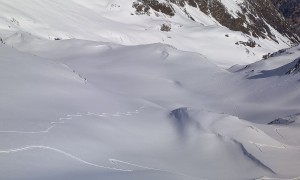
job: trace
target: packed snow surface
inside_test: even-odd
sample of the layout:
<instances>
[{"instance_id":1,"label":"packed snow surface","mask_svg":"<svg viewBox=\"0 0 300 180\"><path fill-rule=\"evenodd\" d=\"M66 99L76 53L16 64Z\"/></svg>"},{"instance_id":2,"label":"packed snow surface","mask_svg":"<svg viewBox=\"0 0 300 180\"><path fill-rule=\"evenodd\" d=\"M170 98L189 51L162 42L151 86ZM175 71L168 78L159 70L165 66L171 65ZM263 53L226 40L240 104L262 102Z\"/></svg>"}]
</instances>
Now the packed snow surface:
<instances>
[{"instance_id":1,"label":"packed snow surface","mask_svg":"<svg viewBox=\"0 0 300 180\"><path fill-rule=\"evenodd\" d=\"M241 47L228 43L224 34L237 39L243 37L238 33L216 25L189 27L179 31L190 32L186 34L178 32L166 34L152 29L158 20L138 17L121 22L119 13L129 16L123 7L132 8L124 1L96 1L71 0L59 1L15 0L7 1L1 0L0 36L6 44L0 43L0 179L11 180L68 180L100 180L211 180L226 179L230 180L251 179L300 179L300 114L300 73L286 74L290 69L297 67L296 59L300 56L299 46L270 55L268 59L253 63L257 57L248 59ZM223 66L252 63L248 65L236 65L227 70ZM144 29L149 24L150 32ZM111 6L112 2L121 6ZM55 37L63 40L53 41Z\"/></svg>"}]
</instances>

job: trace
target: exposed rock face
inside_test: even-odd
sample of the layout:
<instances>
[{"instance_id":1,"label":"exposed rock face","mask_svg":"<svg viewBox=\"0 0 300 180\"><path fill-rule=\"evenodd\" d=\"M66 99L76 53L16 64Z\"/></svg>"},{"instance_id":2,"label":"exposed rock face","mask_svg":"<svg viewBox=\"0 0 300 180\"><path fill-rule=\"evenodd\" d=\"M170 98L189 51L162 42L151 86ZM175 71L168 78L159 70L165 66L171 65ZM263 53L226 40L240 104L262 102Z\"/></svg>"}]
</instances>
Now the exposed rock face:
<instances>
[{"instance_id":1,"label":"exposed rock face","mask_svg":"<svg viewBox=\"0 0 300 180\"><path fill-rule=\"evenodd\" d=\"M294 30L298 31L299 36L300 34L300 1L298 0L272 0L277 9L283 14L283 16L287 18L293 26Z\"/></svg>"},{"instance_id":2,"label":"exposed rock face","mask_svg":"<svg viewBox=\"0 0 300 180\"><path fill-rule=\"evenodd\" d=\"M153 9L154 11L161 12L165 14L170 16L174 16L175 14L175 13L172 7L169 3L162 3L156 0L138 0L138 1L133 3L133 7L136 9L136 13L140 15L143 14L151 15L150 14L150 9Z\"/></svg>"},{"instance_id":3,"label":"exposed rock face","mask_svg":"<svg viewBox=\"0 0 300 180\"><path fill-rule=\"evenodd\" d=\"M293 114L295 115L286 116L288 117L278 118L274 120L267 124L272 125L288 125L290 124L299 122L300 116L300 114Z\"/></svg>"},{"instance_id":4,"label":"exposed rock face","mask_svg":"<svg viewBox=\"0 0 300 180\"><path fill-rule=\"evenodd\" d=\"M288 74L296 74L300 72L300 58L299 58L294 61L295 66L294 64L293 67L289 69L289 71L285 73Z\"/></svg>"},{"instance_id":5,"label":"exposed rock face","mask_svg":"<svg viewBox=\"0 0 300 180\"><path fill-rule=\"evenodd\" d=\"M254 48L254 46L255 48L257 44L256 43L256 42L251 39L250 39L246 42L240 41L236 42L236 45L242 45Z\"/></svg>"},{"instance_id":6,"label":"exposed rock face","mask_svg":"<svg viewBox=\"0 0 300 180\"><path fill-rule=\"evenodd\" d=\"M276 52L267 54L263 56L264 61L265 60L271 58L269 57L274 57L282 55L285 53L288 54L290 54L290 52L287 52L287 49L283 49L281 50L280 50Z\"/></svg>"},{"instance_id":7,"label":"exposed rock face","mask_svg":"<svg viewBox=\"0 0 300 180\"><path fill-rule=\"evenodd\" d=\"M295 122L294 120L285 119L281 118L279 118L275 120L270 122L271 123L267 123L270 125L287 125L291 124Z\"/></svg>"},{"instance_id":8,"label":"exposed rock face","mask_svg":"<svg viewBox=\"0 0 300 180\"><path fill-rule=\"evenodd\" d=\"M286 21L284 17L280 14L273 4L271 0L265 0L261 1L253 0L248 0L240 1L240 3L235 2L239 10L235 12L233 12L227 8L222 1L218 0L167 0L163 1L153 0L137 0L133 5L136 9L136 14L144 14L149 15L151 14L151 10L158 13L162 13L170 17L175 16L176 12L174 7L178 5L185 15L192 20L195 20L191 14L188 10L187 6L193 7L198 9L207 15L211 16L215 19L222 25L232 30L236 31L240 31L248 35L258 38L269 38L278 43L278 40L273 29L277 31L281 34L287 37L294 43L300 42L300 38L297 35L295 30L291 28L290 22Z\"/></svg>"},{"instance_id":9,"label":"exposed rock face","mask_svg":"<svg viewBox=\"0 0 300 180\"><path fill-rule=\"evenodd\" d=\"M165 32L171 31L171 25L163 24L161 27L161 31L167 31Z\"/></svg>"}]
</instances>

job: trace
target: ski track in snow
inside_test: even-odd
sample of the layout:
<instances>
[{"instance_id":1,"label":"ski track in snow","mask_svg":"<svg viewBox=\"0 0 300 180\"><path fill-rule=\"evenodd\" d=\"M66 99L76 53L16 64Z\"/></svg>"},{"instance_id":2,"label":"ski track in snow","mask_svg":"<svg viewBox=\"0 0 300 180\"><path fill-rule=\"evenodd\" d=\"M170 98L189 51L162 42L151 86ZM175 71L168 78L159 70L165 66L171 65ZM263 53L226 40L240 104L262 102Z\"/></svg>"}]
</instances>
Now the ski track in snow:
<instances>
[{"instance_id":1,"label":"ski track in snow","mask_svg":"<svg viewBox=\"0 0 300 180\"><path fill-rule=\"evenodd\" d=\"M140 113L145 110L145 106L142 106L137 109L133 111L123 112L107 113L103 113L99 114L90 112L85 113L69 114L64 117L59 118L58 122L51 122L49 127L47 129L40 131L0 131L0 133L28 134L44 134L48 133L52 130L59 124L64 124L66 120L71 120L74 118L78 117L91 116L103 118L114 117L131 116ZM30 151L38 149L52 151L63 155L76 161L84 164L90 166L98 168L106 169L125 172L131 172L135 170L129 169L125 169L114 167L105 166L89 162L67 152L52 147L37 145L31 145L29 146L12 149L6 150L0 150L0 154L12 154L26 151ZM182 176L200 180L205 180L202 178L196 177L181 173L174 172L166 170L153 168L128 162L115 159L109 159L110 162L115 165L122 164L147 170L163 172ZM254 145L258 148L260 152L264 153L262 149L263 148L289 149L284 144L280 144L283 146L278 146L266 144L258 143L249 140L249 143ZM283 179L263 177L257 180L289 180L287 179ZM273 130L283 139L285 139L283 135L279 133L280 127ZM289 179L292 180L299 180L300 177Z\"/></svg>"},{"instance_id":2,"label":"ski track in snow","mask_svg":"<svg viewBox=\"0 0 300 180\"><path fill-rule=\"evenodd\" d=\"M261 152L261 148L264 147L272 148L281 149L287 149L287 147L286 146L282 144L282 146L269 145L269 144L256 143L252 141L249 141L250 144L254 144L257 148L258 146Z\"/></svg>"},{"instance_id":3,"label":"ski track in snow","mask_svg":"<svg viewBox=\"0 0 300 180\"><path fill-rule=\"evenodd\" d=\"M184 176L187 177L199 180L207 180L202 178L191 176L186 174L180 173L175 172L161 169L152 168L141 165L136 164L127 162L125 161L123 161L115 159L109 159L109 161L113 164L125 164L131 166L140 168L149 170L156 171L164 172L176 175Z\"/></svg>"},{"instance_id":4,"label":"ski track in snow","mask_svg":"<svg viewBox=\"0 0 300 180\"><path fill-rule=\"evenodd\" d=\"M88 116L105 117L113 117L130 116L136 114L138 114L145 110L145 106L142 106L137 109L133 111L127 112L104 113L99 114L90 112L83 114L79 113L66 115L66 117L59 118L59 121L50 123L51 126L46 129L42 131L0 131L0 133L29 134L44 134L49 133L52 129L56 127L57 124L64 124L66 120L71 120L75 117L83 117L84 115ZM131 172L135 170L118 168L113 167L105 166L89 162L78 157L74 155L53 147L38 145L29 145L29 146L12 149L4 150L0 150L0 155L3 154L13 154L22 152L27 151L31 151L39 149L40 150L46 150L55 152L63 155L76 161L84 164L90 166L98 168L106 169L125 172ZM205 180L205 179L188 175L187 174L175 172L167 170L152 168L145 166L127 162L115 159L108 159L111 163L116 165L120 164L124 164L135 167L147 170L163 172L176 175L187 177L194 179L201 180Z\"/></svg>"},{"instance_id":5,"label":"ski track in snow","mask_svg":"<svg viewBox=\"0 0 300 180\"><path fill-rule=\"evenodd\" d=\"M140 168L145 169L157 171L162 171L159 169L157 169L144 166L131 163L115 159L109 159L109 161L113 164L124 164Z\"/></svg>"},{"instance_id":6,"label":"ski track in snow","mask_svg":"<svg viewBox=\"0 0 300 180\"><path fill-rule=\"evenodd\" d=\"M45 146L29 146L25 147L13 149L5 150L0 150L0 154L13 154L22 152L27 151L38 150L36 149L52 151L63 155L76 161L86 165L98 168L111 170L125 172L132 172L135 170L129 169L125 169L112 167L106 166L101 165L89 162L67 152L60 150L56 148ZM115 159L109 159L109 160L111 163L116 165L121 164L125 164L131 166L140 168L153 171L158 171L187 177L199 180L207 180L205 179L196 177L181 173L178 173L170 171L160 169L152 168L127 162Z\"/></svg>"},{"instance_id":7,"label":"ski track in snow","mask_svg":"<svg viewBox=\"0 0 300 180\"><path fill-rule=\"evenodd\" d=\"M5 150L0 150L0 154L12 154L27 151L39 149L42 150L47 150L55 152L63 155L77 161L90 166L112 170L128 172L130 172L134 170L117 168L112 167L104 166L92 163L84 160L76 156L56 148L45 146L36 145L32 145L30 146L22 147L13 149ZM46 129L47 130L39 131L31 131L33 132L27 131L0 131L0 133L6 133L27 134L36 134L49 133L52 129L56 127L57 124L64 124L66 119L67 120L72 120L73 117L80 117L84 116L80 113L76 113L78 114L71 115L67 115L66 117L61 118L60 117L58 122L50 122L51 126ZM127 115L139 114L140 112L144 111L145 107L146 106L142 106L137 109L137 110L130 112L117 112L110 114L111 113L106 113L98 114L89 112L85 115L89 116L106 117L119 117ZM147 166L138 165L118 160L113 159L109 159L110 162L114 164L121 163L137 167L144 169L156 171L160 171L175 174L184 176L188 176L188 175L171 172L153 168L145 167Z\"/></svg>"},{"instance_id":8,"label":"ski track in snow","mask_svg":"<svg viewBox=\"0 0 300 180\"><path fill-rule=\"evenodd\" d=\"M278 131L282 128L276 128L275 130L278 135L283 139L285 140L285 137Z\"/></svg>"},{"instance_id":9,"label":"ski track in snow","mask_svg":"<svg viewBox=\"0 0 300 180\"><path fill-rule=\"evenodd\" d=\"M299 180L300 178L300 177L293 178L289 179L284 179L276 178L262 177L263 178L254 179L257 180Z\"/></svg>"},{"instance_id":10,"label":"ski track in snow","mask_svg":"<svg viewBox=\"0 0 300 180\"><path fill-rule=\"evenodd\" d=\"M61 154L79 162L83 163L83 164L99 168L101 168L113 170L129 172L133 170L122 169L105 166L100 165L89 162L82 159L76 156L61 150L54 148L46 146L28 146L26 147L21 148L6 150L2 150L1 149L0 154L9 154L21 152L38 149L45 150L53 151L57 153Z\"/></svg>"},{"instance_id":11,"label":"ski track in snow","mask_svg":"<svg viewBox=\"0 0 300 180\"><path fill-rule=\"evenodd\" d=\"M56 127L57 124L64 124L66 120L72 120L72 118L77 117L83 117L84 115L88 116L105 117L113 117L130 116L136 114L138 114L145 110L145 106L142 106L137 109L133 111L127 112L122 112L108 113L104 113L100 114L94 113L89 112L84 114L79 113L72 115L66 115L66 117L59 118L59 121L55 122L51 122L49 127L47 129L40 131L15 131L11 130L7 131L0 131L0 133L6 133L25 134L44 134L49 133L52 129Z\"/></svg>"},{"instance_id":12,"label":"ski track in snow","mask_svg":"<svg viewBox=\"0 0 300 180\"><path fill-rule=\"evenodd\" d=\"M76 161L84 164L90 166L98 168L106 169L125 172L131 172L135 170L110 167L97 164L89 162L69 153L66 152L53 147L37 145L32 145L30 146L22 147L13 149L5 150L0 150L0 154L13 154L28 151L36 150L36 149L52 151L63 155ZM80 117L84 116L80 113L76 113L78 114L71 115L67 115L66 117L61 118L60 117L58 122L50 122L51 126L46 129L47 130L39 131L5 131L0 131L0 133L5 133L26 134L36 134L49 133L52 129L56 127L57 124L64 124L66 119L67 120L72 120L73 117ZM200 178L181 173L178 173L166 170L159 169L147 167L142 165L139 165L123 161L114 159L109 159L109 161L113 164L117 165L118 164L123 164L148 170L164 172L176 175L184 176L187 177L200 180L205 180L202 178ZM98 114L89 112L85 115L89 116L106 117L116 117L127 116L135 114L139 114L140 112L144 111L145 107L146 106L141 106L136 110L132 112L116 112L112 114L108 113L106 113Z\"/></svg>"}]
</instances>

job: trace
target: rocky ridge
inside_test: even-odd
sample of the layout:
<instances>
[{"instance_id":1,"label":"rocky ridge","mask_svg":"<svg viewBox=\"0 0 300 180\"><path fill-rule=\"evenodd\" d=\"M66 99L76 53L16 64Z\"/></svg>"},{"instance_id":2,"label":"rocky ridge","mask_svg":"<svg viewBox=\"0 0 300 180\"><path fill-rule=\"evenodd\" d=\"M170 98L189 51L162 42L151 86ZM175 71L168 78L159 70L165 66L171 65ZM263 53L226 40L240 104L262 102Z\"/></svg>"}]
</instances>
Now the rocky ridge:
<instances>
[{"instance_id":1,"label":"rocky ridge","mask_svg":"<svg viewBox=\"0 0 300 180\"><path fill-rule=\"evenodd\" d=\"M159 13L166 15L171 18L176 15L178 7L180 8L183 13L193 21L196 21L191 12L190 11L191 8L195 8L216 20L220 24L234 31L240 31L245 34L250 35L256 38L269 38L278 43L278 37L276 37L276 32L290 39L291 43L296 43L300 42L300 38L297 34L295 29L291 28L290 22L285 20L285 18L281 15L273 4L271 0L260 1L252 0L236 0L234 5L237 9L231 9L225 4L229 2L218 0L167 0L163 1L153 0L138 0L133 3L133 6L136 10L136 14L141 15L150 15L153 11L158 17Z\"/></svg>"}]
</instances>

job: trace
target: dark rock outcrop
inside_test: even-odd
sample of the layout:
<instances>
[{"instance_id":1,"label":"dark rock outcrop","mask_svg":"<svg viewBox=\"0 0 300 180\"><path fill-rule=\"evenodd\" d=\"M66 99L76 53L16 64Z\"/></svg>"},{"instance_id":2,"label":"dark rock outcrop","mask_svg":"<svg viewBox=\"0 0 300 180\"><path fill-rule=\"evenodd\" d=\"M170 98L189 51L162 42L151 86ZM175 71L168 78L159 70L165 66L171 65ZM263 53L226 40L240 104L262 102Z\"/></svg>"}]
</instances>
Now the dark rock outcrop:
<instances>
[{"instance_id":1,"label":"dark rock outcrop","mask_svg":"<svg viewBox=\"0 0 300 180\"><path fill-rule=\"evenodd\" d=\"M299 112L298 114L291 115L286 117L280 118L278 118L274 120L267 124L272 125L289 125L294 123L299 122L300 116Z\"/></svg>"},{"instance_id":2,"label":"dark rock outcrop","mask_svg":"<svg viewBox=\"0 0 300 180\"><path fill-rule=\"evenodd\" d=\"M256 42L251 39L250 38L247 42L241 41L236 42L235 44L238 45L242 45L254 48L254 46L255 48L257 44L256 43Z\"/></svg>"},{"instance_id":3,"label":"dark rock outcrop","mask_svg":"<svg viewBox=\"0 0 300 180\"><path fill-rule=\"evenodd\" d=\"M281 12L284 17L288 19L291 24L293 25L293 29L298 32L299 36L300 34L300 1L298 0L272 0L272 1L277 9Z\"/></svg>"},{"instance_id":4,"label":"dark rock outcrop","mask_svg":"<svg viewBox=\"0 0 300 180\"><path fill-rule=\"evenodd\" d=\"M291 124L295 122L294 120L285 119L281 118L277 118L279 119L274 120L267 124L272 125L287 125Z\"/></svg>"},{"instance_id":5,"label":"dark rock outcrop","mask_svg":"<svg viewBox=\"0 0 300 180\"><path fill-rule=\"evenodd\" d=\"M278 39L270 27L270 26L276 30L285 37L289 38L292 43L299 43L300 39L295 30L291 26L290 22L285 20L285 19L278 11L271 0L258 1L256 0L246 0L242 3L237 5L240 6L241 12L236 12L234 16L224 5L221 1L217 0L166 0L163 2L156 0L138 0L132 5L136 10L136 14L150 15L152 10L157 13L161 13L171 17L177 14L176 13L174 6L178 6L187 17L195 22L195 19L188 11L186 7L191 6L198 9L204 13L213 17L222 25L234 31L240 31L248 35L258 38L267 38L271 39L276 42L278 42Z\"/></svg>"},{"instance_id":6,"label":"dark rock outcrop","mask_svg":"<svg viewBox=\"0 0 300 180\"><path fill-rule=\"evenodd\" d=\"M294 63L293 67L289 69L286 73L287 75L299 73L300 71L300 58L299 58L295 60Z\"/></svg>"},{"instance_id":7,"label":"dark rock outcrop","mask_svg":"<svg viewBox=\"0 0 300 180\"><path fill-rule=\"evenodd\" d=\"M286 50L288 49L282 49L276 52L267 54L263 56L263 59L266 60L272 57L280 56L286 54L291 54L293 53Z\"/></svg>"},{"instance_id":8,"label":"dark rock outcrop","mask_svg":"<svg viewBox=\"0 0 300 180\"><path fill-rule=\"evenodd\" d=\"M167 31L165 32L171 31L171 25L163 24L162 23L161 30L162 31Z\"/></svg>"}]
</instances>

